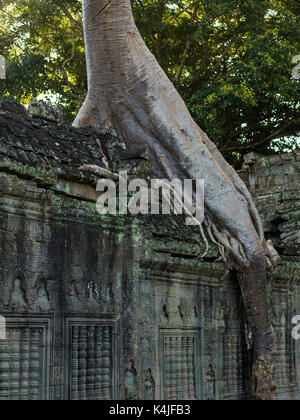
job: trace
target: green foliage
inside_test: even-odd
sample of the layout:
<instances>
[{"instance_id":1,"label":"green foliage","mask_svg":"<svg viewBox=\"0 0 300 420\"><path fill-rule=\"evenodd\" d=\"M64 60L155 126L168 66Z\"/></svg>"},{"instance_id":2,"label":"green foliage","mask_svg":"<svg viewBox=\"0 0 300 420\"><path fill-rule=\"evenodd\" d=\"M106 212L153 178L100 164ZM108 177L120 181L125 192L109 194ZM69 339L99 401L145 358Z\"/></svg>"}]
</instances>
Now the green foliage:
<instances>
[{"instance_id":1,"label":"green foliage","mask_svg":"<svg viewBox=\"0 0 300 420\"><path fill-rule=\"evenodd\" d=\"M138 27L148 46L184 98L195 120L207 133L231 162L238 164L241 155L252 150L263 153L292 149L299 138L300 125L299 108L300 81L291 78L293 56L300 54L299 2L295 0L197 0L132 0L133 10ZM81 3L77 0L16 0L2 3L0 7L0 53L8 58L8 79L0 84L0 95L25 102L41 93L51 95L65 107L66 121L71 122L84 98L86 91L86 77L83 34L81 23Z\"/></svg>"},{"instance_id":2,"label":"green foliage","mask_svg":"<svg viewBox=\"0 0 300 420\"><path fill-rule=\"evenodd\" d=\"M2 3L0 10L0 54L7 58L7 79L0 82L0 95L8 99L14 99L27 104L31 97L41 94L45 97L60 103L64 106L66 121L70 123L83 100L86 92L86 76L84 46L81 18L81 7L80 2L73 0L16 0Z\"/></svg>"}]
</instances>

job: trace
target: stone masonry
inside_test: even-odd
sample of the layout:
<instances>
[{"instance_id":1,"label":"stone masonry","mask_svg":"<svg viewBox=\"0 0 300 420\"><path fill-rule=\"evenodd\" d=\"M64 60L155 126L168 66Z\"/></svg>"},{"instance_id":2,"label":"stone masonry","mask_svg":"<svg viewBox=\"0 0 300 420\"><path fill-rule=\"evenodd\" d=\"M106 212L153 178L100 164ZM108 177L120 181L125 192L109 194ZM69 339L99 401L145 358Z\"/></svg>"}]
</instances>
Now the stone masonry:
<instances>
[{"instance_id":1,"label":"stone masonry","mask_svg":"<svg viewBox=\"0 0 300 420\"><path fill-rule=\"evenodd\" d=\"M152 169L146 155L128 159L121 142L110 132L96 128L83 130L59 125L49 119L27 114L25 109L17 104L1 101L0 108L0 314L5 317L7 326L6 340L0 340L0 400L19 400L186 399L247 399L249 394L250 352L251 343L244 316L241 295L234 273L227 272L221 262L217 262L217 251L213 246L204 261L197 258L204 248L197 230L186 226L181 216L99 216L96 212L96 177L78 169L83 165L92 164L105 167L105 158L114 172L127 168L130 176L149 177ZM300 152L289 155L265 157L249 156L241 175L254 195L264 222L267 237L273 240L282 257L282 263L270 277L270 308L277 338L276 378L278 399L300 399L300 343L292 339L292 317L300 312Z\"/></svg>"}]
</instances>

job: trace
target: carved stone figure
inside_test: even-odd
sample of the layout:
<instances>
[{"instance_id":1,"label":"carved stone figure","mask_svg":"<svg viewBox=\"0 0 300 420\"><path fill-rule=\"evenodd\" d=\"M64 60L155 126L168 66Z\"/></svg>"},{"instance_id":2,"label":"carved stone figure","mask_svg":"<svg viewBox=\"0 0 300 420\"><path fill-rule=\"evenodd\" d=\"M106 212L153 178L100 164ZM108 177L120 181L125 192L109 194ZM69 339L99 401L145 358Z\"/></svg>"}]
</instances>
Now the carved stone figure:
<instances>
[{"instance_id":1,"label":"carved stone figure","mask_svg":"<svg viewBox=\"0 0 300 420\"><path fill-rule=\"evenodd\" d=\"M163 325L167 325L169 322L169 317L168 304L168 300L169 299L165 298L160 302L160 324Z\"/></svg>"},{"instance_id":2,"label":"carved stone figure","mask_svg":"<svg viewBox=\"0 0 300 420\"><path fill-rule=\"evenodd\" d=\"M25 306L25 295L24 290L22 286L22 280L19 278L17 278L14 283L14 286L12 291L11 300L11 305L17 307L21 307Z\"/></svg>"},{"instance_id":3,"label":"carved stone figure","mask_svg":"<svg viewBox=\"0 0 300 420\"><path fill-rule=\"evenodd\" d=\"M148 369L146 373L146 376L144 384L144 399L147 400L154 400L155 398L155 385L154 380L152 377L151 369Z\"/></svg>"},{"instance_id":4,"label":"carved stone figure","mask_svg":"<svg viewBox=\"0 0 300 420\"><path fill-rule=\"evenodd\" d=\"M196 316L197 311L197 307L196 303L189 299L184 298L180 298L180 302L178 309L183 322L186 323L191 323L191 322L193 315Z\"/></svg>"},{"instance_id":5,"label":"carved stone figure","mask_svg":"<svg viewBox=\"0 0 300 420\"><path fill-rule=\"evenodd\" d=\"M215 374L212 365L210 364L207 369L206 374L206 390L207 400L214 400L215 398Z\"/></svg>"},{"instance_id":6,"label":"carved stone figure","mask_svg":"<svg viewBox=\"0 0 300 420\"><path fill-rule=\"evenodd\" d=\"M125 399L128 400L137 400L138 398L138 379L137 370L136 370L134 365L134 361L131 359L128 364L128 365L125 376Z\"/></svg>"}]
</instances>

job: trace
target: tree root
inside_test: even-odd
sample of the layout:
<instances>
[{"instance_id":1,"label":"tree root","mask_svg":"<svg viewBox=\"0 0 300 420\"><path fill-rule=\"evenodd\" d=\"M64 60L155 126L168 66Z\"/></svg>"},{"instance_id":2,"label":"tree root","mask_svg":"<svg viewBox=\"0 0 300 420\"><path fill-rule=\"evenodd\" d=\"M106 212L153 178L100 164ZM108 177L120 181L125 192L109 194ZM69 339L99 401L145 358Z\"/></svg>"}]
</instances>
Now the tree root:
<instances>
[{"instance_id":1,"label":"tree root","mask_svg":"<svg viewBox=\"0 0 300 420\"><path fill-rule=\"evenodd\" d=\"M146 144L149 148L149 160L153 166L153 174L160 179L203 179L205 183L205 228L211 241L217 245L220 253L226 264L226 269L233 268L237 271L250 327L254 337L254 360L252 376L252 394L254 398L263 400L274 399L273 368L273 339L268 311L267 292L266 259L270 268L276 262L277 258L270 244L266 243L262 223L252 198L245 185L236 173L224 159L216 147L193 121L182 99L144 43L134 23L130 0L110 0L109 13L100 13L106 6L108 0L83 0L84 21L89 85L89 93L74 123L78 127L97 124L114 128L119 137L132 149ZM203 230L202 221L198 220L199 229L206 248L202 258L208 253L209 243ZM182 208L181 202L174 197L175 207ZM191 217L190 209L184 209L185 213Z\"/></svg>"},{"instance_id":2,"label":"tree root","mask_svg":"<svg viewBox=\"0 0 300 420\"><path fill-rule=\"evenodd\" d=\"M118 181L119 179L119 175L112 172L111 171L104 168L100 167L96 165L84 165L80 167L79 170L85 171L97 176L100 178L104 178L113 180Z\"/></svg>"},{"instance_id":3,"label":"tree root","mask_svg":"<svg viewBox=\"0 0 300 420\"><path fill-rule=\"evenodd\" d=\"M280 261L280 257L278 253L275 249L271 240L268 240L266 243L266 252L267 268L269 272L271 272L276 268Z\"/></svg>"},{"instance_id":4,"label":"tree root","mask_svg":"<svg viewBox=\"0 0 300 420\"><path fill-rule=\"evenodd\" d=\"M273 374L274 366L272 361L266 360L263 356L259 356L256 361L253 365L252 370L251 392L253 400L275 400L274 390L276 390L276 386L273 380Z\"/></svg>"},{"instance_id":5,"label":"tree root","mask_svg":"<svg viewBox=\"0 0 300 420\"><path fill-rule=\"evenodd\" d=\"M160 180L160 184L164 187L165 187L167 191L171 189L171 190L173 194L173 200L171 196L171 198L173 207L176 214L182 214L182 210L183 210L185 214L191 218L196 226L199 226L200 234L203 241L205 245L205 250L203 254L198 256L198 260L203 258L208 254L209 250L209 243L205 235L203 228L202 223L198 220L196 218L187 207L183 201L182 197L177 193L176 189L167 182L163 180ZM162 194L164 199L168 201L169 197L166 193L163 187L162 190Z\"/></svg>"}]
</instances>

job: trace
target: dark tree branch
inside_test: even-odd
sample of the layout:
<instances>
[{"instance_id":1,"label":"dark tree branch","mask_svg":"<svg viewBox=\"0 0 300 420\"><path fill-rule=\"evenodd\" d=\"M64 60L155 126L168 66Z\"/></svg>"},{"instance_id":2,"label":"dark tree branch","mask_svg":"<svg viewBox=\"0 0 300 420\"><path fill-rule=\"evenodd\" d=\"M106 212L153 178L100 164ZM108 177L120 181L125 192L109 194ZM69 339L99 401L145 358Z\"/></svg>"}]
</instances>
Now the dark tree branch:
<instances>
[{"instance_id":1,"label":"dark tree branch","mask_svg":"<svg viewBox=\"0 0 300 420\"><path fill-rule=\"evenodd\" d=\"M286 129L293 123L298 119L294 118L293 119L287 122L273 133L267 137L263 138L263 139L238 146L226 147L220 149L220 150L225 152L234 151L243 151L251 149L269 142L285 134Z\"/></svg>"},{"instance_id":2,"label":"dark tree branch","mask_svg":"<svg viewBox=\"0 0 300 420\"><path fill-rule=\"evenodd\" d=\"M194 2L188 6L179 10L177 13L167 20L164 24L166 25L170 23L179 17L182 13L186 12L192 7L198 3L199 5L199 2L197 1L195 2Z\"/></svg>"},{"instance_id":3,"label":"dark tree branch","mask_svg":"<svg viewBox=\"0 0 300 420\"><path fill-rule=\"evenodd\" d=\"M83 32L83 27L81 23L76 20L68 10L64 6L58 5L58 6L62 11L69 19L71 23L77 27L77 29L79 29L82 34Z\"/></svg>"},{"instance_id":4,"label":"dark tree branch","mask_svg":"<svg viewBox=\"0 0 300 420\"><path fill-rule=\"evenodd\" d=\"M176 75L174 82L175 84L179 84L179 83L181 79L184 68L188 54L192 44L192 35L188 35L186 41L186 43L184 51L182 56L181 63ZM199 7L199 1L198 1L193 4L195 8L191 17L191 24L193 24L197 16L198 11Z\"/></svg>"}]
</instances>

